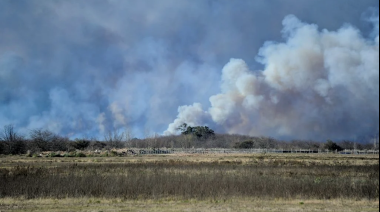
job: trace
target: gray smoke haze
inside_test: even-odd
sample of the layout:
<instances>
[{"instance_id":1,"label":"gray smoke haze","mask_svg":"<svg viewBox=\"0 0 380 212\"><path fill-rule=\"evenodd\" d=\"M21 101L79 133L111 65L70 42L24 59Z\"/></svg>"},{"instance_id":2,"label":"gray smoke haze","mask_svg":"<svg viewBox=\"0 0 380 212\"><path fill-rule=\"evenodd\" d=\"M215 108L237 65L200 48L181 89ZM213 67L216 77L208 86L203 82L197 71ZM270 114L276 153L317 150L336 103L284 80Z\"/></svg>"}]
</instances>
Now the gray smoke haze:
<instances>
[{"instance_id":1,"label":"gray smoke haze","mask_svg":"<svg viewBox=\"0 0 380 212\"><path fill-rule=\"evenodd\" d=\"M363 57L372 50L378 54L378 41L374 42L378 33L373 24L378 27L378 0L311 0L307 1L291 0L241 0L237 1L221 0L159 0L56 0L52 1L30 0L0 0L0 127L11 123L23 134L34 128L44 128L60 134L72 137L100 137L109 130L129 128L136 137L142 137L146 131L162 133L174 119L179 109L178 121L168 129L168 133L182 120L195 124L211 124L219 133L228 132L267 135L283 135L308 137L314 135L316 131L290 132L298 126L307 123L313 127L325 120L319 132L323 132L329 126L336 127L334 136L339 137L378 129L378 102L378 92L374 95L371 87L378 87L378 63L376 76L371 70L373 56ZM299 42L301 28L312 28L312 25L297 26L293 23L287 23L281 38L282 19L291 13L303 21L316 24L329 32L310 32L315 38L304 35L304 39L326 43L313 44L302 41L309 46L302 47L289 41ZM305 55L300 51L310 51L310 57L320 55L317 50L332 56L313 59L314 62L292 60L292 64L286 57L288 53ZM319 62L330 66L311 74L319 80L309 79L310 71L295 73L310 66L315 70L321 66ZM343 69L347 67L357 67L349 70L352 76L338 71L331 74L327 72ZM317 100L322 103L314 113L307 110L317 105ZM345 47L341 36L348 36L346 41L353 47ZM351 53L339 54L340 48L349 49ZM352 64L333 62L338 59L342 61L350 60ZM358 28L346 27L340 29L345 22ZM335 111L336 119L325 119ZM323 48L334 45L339 46L328 51ZM233 60L223 68L230 58L240 58L243 60ZM287 18L289 22L293 21L298 23L297 19ZM334 44L333 39L339 39L340 44ZM291 118L290 111L296 119L288 122ZM265 43L269 39L279 43ZM373 110L372 119L367 118ZM295 74L299 79L290 79ZM355 57L359 53L363 58ZM281 71L289 71L288 75ZM313 120L316 124L306 121ZM322 77L320 72L326 72Z\"/></svg>"},{"instance_id":2,"label":"gray smoke haze","mask_svg":"<svg viewBox=\"0 0 380 212\"><path fill-rule=\"evenodd\" d=\"M221 92L210 97L211 108L204 112L200 103L180 107L178 117L167 129L166 134L175 134L178 126L182 123L188 123L192 125L206 124L213 125L221 131L240 134L259 135L270 135L281 138L323 139L332 138L337 139L354 138L378 133L379 129L379 33L373 35L372 39L364 39L359 30L350 25L346 25L336 31L323 30L319 32L317 25L304 23L292 14L283 19L283 33L286 43L266 42L260 50L258 60L265 65L264 71L250 71L246 63L240 59L231 59L229 63L224 66L220 88ZM373 23L376 31L379 26L378 16L370 19Z\"/></svg>"}]
</instances>

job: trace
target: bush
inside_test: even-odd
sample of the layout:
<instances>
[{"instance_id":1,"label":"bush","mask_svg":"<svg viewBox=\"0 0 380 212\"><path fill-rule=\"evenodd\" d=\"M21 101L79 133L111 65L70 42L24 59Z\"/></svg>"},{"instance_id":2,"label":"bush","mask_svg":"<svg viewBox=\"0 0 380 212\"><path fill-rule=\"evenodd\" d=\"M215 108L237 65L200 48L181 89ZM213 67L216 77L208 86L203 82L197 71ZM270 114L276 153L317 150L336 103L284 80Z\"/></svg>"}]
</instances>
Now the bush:
<instances>
[{"instance_id":1,"label":"bush","mask_svg":"<svg viewBox=\"0 0 380 212\"><path fill-rule=\"evenodd\" d=\"M52 141L56 139L57 135L56 135L52 132L47 130L37 129L33 130L30 133L31 143L30 141L29 147L30 149L36 152L43 151L51 151L51 145Z\"/></svg>"},{"instance_id":2,"label":"bush","mask_svg":"<svg viewBox=\"0 0 380 212\"><path fill-rule=\"evenodd\" d=\"M71 153L66 153L62 156L65 157L75 157L76 155L76 153L74 152L69 152Z\"/></svg>"},{"instance_id":3,"label":"bush","mask_svg":"<svg viewBox=\"0 0 380 212\"><path fill-rule=\"evenodd\" d=\"M53 140L51 142L51 151L68 151L69 143L70 142L68 138L58 136Z\"/></svg>"},{"instance_id":4,"label":"bush","mask_svg":"<svg viewBox=\"0 0 380 212\"><path fill-rule=\"evenodd\" d=\"M2 143L3 145L2 150L3 154L10 154L14 155L19 154L26 154L26 143L23 137L17 134L14 129L13 125L7 125L6 127L5 125L3 132L0 133L0 141L4 141Z\"/></svg>"},{"instance_id":5,"label":"bush","mask_svg":"<svg viewBox=\"0 0 380 212\"><path fill-rule=\"evenodd\" d=\"M125 134L124 132L120 132L116 130L117 131L109 131L104 137L105 141L107 144L108 149L117 148L124 148L125 146Z\"/></svg>"},{"instance_id":6,"label":"bush","mask_svg":"<svg viewBox=\"0 0 380 212\"><path fill-rule=\"evenodd\" d=\"M5 143L6 149L4 152L5 154L18 155L22 154L26 154L27 150L26 146L26 142L25 141L20 139L21 140L16 140L8 142Z\"/></svg>"},{"instance_id":7,"label":"bush","mask_svg":"<svg viewBox=\"0 0 380 212\"><path fill-rule=\"evenodd\" d=\"M33 154L32 154L30 150L28 150L25 156L28 157L32 157Z\"/></svg>"},{"instance_id":8,"label":"bush","mask_svg":"<svg viewBox=\"0 0 380 212\"><path fill-rule=\"evenodd\" d=\"M341 151L344 149L338 145L334 142L330 140L329 139L325 145L325 149L327 149L331 151Z\"/></svg>"},{"instance_id":9,"label":"bush","mask_svg":"<svg viewBox=\"0 0 380 212\"><path fill-rule=\"evenodd\" d=\"M0 155L3 154L5 154L5 147L4 142L0 140Z\"/></svg>"},{"instance_id":10,"label":"bush","mask_svg":"<svg viewBox=\"0 0 380 212\"><path fill-rule=\"evenodd\" d=\"M75 142L72 143L72 145L75 149L79 150L83 150L87 148L90 144L90 141L83 139L76 139Z\"/></svg>"},{"instance_id":11,"label":"bush","mask_svg":"<svg viewBox=\"0 0 380 212\"><path fill-rule=\"evenodd\" d=\"M101 150L107 146L108 145L104 142L96 141L92 142L91 142L90 146L92 150L97 150L95 149L100 150Z\"/></svg>"},{"instance_id":12,"label":"bush","mask_svg":"<svg viewBox=\"0 0 380 212\"><path fill-rule=\"evenodd\" d=\"M52 152L47 156L50 157L63 157L61 155L54 152Z\"/></svg>"},{"instance_id":13,"label":"bush","mask_svg":"<svg viewBox=\"0 0 380 212\"><path fill-rule=\"evenodd\" d=\"M249 141L240 142L242 143L237 143L234 147L234 148L243 149L252 149L254 146L254 142L251 140L247 140Z\"/></svg>"},{"instance_id":14,"label":"bush","mask_svg":"<svg viewBox=\"0 0 380 212\"><path fill-rule=\"evenodd\" d=\"M78 154L77 152L75 156L78 157L86 157L86 155L84 153L80 152L78 152Z\"/></svg>"},{"instance_id":15,"label":"bush","mask_svg":"<svg viewBox=\"0 0 380 212\"><path fill-rule=\"evenodd\" d=\"M115 151L111 151L110 154L110 156L115 157L115 156L119 156L117 152Z\"/></svg>"}]
</instances>

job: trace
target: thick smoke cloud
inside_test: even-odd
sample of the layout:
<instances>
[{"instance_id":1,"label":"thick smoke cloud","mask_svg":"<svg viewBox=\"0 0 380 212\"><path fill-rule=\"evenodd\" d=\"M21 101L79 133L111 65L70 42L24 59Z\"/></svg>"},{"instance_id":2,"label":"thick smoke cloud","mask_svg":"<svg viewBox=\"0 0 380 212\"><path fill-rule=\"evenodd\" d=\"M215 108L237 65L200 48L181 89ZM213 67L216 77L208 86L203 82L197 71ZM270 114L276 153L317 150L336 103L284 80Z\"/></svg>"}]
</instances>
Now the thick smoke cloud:
<instances>
[{"instance_id":1,"label":"thick smoke cloud","mask_svg":"<svg viewBox=\"0 0 380 212\"><path fill-rule=\"evenodd\" d=\"M337 139L354 138L378 133L379 129L379 37L378 30L373 39L364 39L359 30L350 25L346 25L336 31L323 30L319 32L317 25L304 23L292 14L283 19L283 28L282 33L286 42L282 43L268 42L260 49L258 60L263 63L265 67L263 71L250 71L246 63L240 59L232 59L223 69L220 93L210 97L211 107L206 111L201 110L202 106L198 104L180 107L178 118L168 127L167 134L175 133L179 123L202 124L213 124L221 130L230 133L235 133L255 135L270 135L281 138L324 139L332 138ZM378 17L373 19L374 27L378 29ZM210 120L204 120L206 116Z\"/></svg>"},{"instance_id":2,"label":"thick smoke cloud","mask_svg":"<svg viewBox=\"0 0 380 212\"><path fill-rule=\"evenodd\" d=\"M238 107L261 108L268 97L264 89L272 93L276 84L275 78L269 83L270 77L248 71L263 69L266 62L258 63L255 57L266 40L284 41L280 34L282 18L292 13L305 22L314 23L335 33L343 23L350 23L363 33L362 37L375 37L371 23L377 22L373 11L364 12L370 7L379 7L377 0L312 0L308 1L290 0L241 0L237 1L221 0L162 0L158 1L144 0L60 0L50 1L28 0L0 0L0 127L11 123L22 133L27 134L31 129L44 128L65 136L76 137L101 137L107 131L128 128L137 137L143 137L146 131L162 133L177 115L178 107L182 105L192 105L181 109L179 118L194 124L207 124L217 127L219 132L255 133L243 128ZM244 103L236 105L239 100L227 93L233 89L234 80L225 70L221 73L223 66L231 58L241 58L246 64L236 76L242 90L248 90ZM317 87L320 92L329 94L331 85L321 80ZM269 95L282 104L286 96L278 91ZM253 88L242 86L255 80L255 88L260 95L251 92ZM250 114L245 121L252 123L255 114ZM265 130L255 129L260 134L272 133ZM221 92L210 102L209 97ZM241 79L240 74L247 75L247 79ZM220 80L225 88L220 91ZM271 54L262 50L260 54ZM262 55L261 60L270 58ZM328 95L332 102L334 96Z\"/></svg>"}]
</instances>

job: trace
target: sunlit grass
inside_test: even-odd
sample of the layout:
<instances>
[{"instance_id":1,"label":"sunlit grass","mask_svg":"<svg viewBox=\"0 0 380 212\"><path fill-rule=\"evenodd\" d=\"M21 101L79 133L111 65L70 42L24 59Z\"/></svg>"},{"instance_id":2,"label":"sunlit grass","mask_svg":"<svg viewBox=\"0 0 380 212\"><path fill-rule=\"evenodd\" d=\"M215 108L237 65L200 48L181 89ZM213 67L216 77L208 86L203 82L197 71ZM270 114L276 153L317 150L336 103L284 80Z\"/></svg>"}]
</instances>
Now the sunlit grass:
<instances>
[{"instance_id":1,"label":"sunlit grass","mask_svg":"<svg viewBox=\"0 0 380 212\"><path fill-rule=\"evenodd\" d=\"M154 200L127 200L120 198L107 199L101 198L84 198L46 199L20 199L6 198L0 200L0 211L49 211L53 212L62 211L128 211L151 211L155 212L194 211L216 211L245 211L250 212L254 211L261 212L287 211L291 212L296 211L336 211L355 212L359 211L374 212L379 210L379 201L369 201L365 200L353 201L344 199L334 200L304 200L300 199L290 200L284 200L278 199L274 200L262 199L236 198L227 200L219 199L212 199L201 201L192 199L186 200L174 200L169 198ZM300 204L301 201L305 204Z\"/></svg>"},{"instance_id":2,"label":"sunlit grass","mask_svg":"<svg viewBox=\"0 0 380 212\"><path fill-rule=\"evenodd\" d=\"M378 156L340 155L268 154L253 154L251 155L184 155L109 157L61 158L33 158L22 156L14 156L0 157L0 211L116 211L124 210L131 211L321 211L378 211L379 187L379 163Z\"/></svg>"}]
</instances>

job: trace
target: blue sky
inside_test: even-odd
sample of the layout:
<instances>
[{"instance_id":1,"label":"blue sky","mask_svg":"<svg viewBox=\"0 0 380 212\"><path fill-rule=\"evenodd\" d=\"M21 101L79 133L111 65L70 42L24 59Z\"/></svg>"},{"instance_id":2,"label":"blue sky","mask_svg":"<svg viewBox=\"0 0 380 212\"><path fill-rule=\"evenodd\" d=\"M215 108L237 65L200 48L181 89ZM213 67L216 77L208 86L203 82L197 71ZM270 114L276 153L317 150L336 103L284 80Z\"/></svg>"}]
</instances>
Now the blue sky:
<instances>
[{"instance_id":1,"label":"blue sky","mask_svg":"<svg viewBox=\"0 0 380 212\"><path fill-rule=\"evenodd\" d=\"M152 134L173 133L172 128L184 121L196 124L207 124L220 133L233 133L271 136L279 138L324 139L349 139L378 133L379 127L378 60L370 58L378 53L378 10L379 4L377 0L307 0L156 0L0 0L0 127L11 123L21 132L27 134L31 129L44 128L65 136L74 137L101 137L108 131L129 129L137 138ZM303 57L304 47L314 41L317 47L322 49L320 61ZM330 36L336 40L353 39L354 46L348 42L339 44L344 51L335 51L326 43ZM296 76L303 76L302 82L312 79L309 84L314 90L307 89L304 84L295 81ZM342 59L348 49L353 54L360 52L347 61ZM331 63L332 58L344 61L340 67ZM235 72L239 74L241 80L229 78ZM287 54L295 54L299 59L293 61ZM244 90L237 94L231 84ZM290 64L288 69L272 68L279 64L283 67ZM270 99L272 106L264 102ZM366 60L365 53L371 55Z\"/></svg>"}]
</instances>

